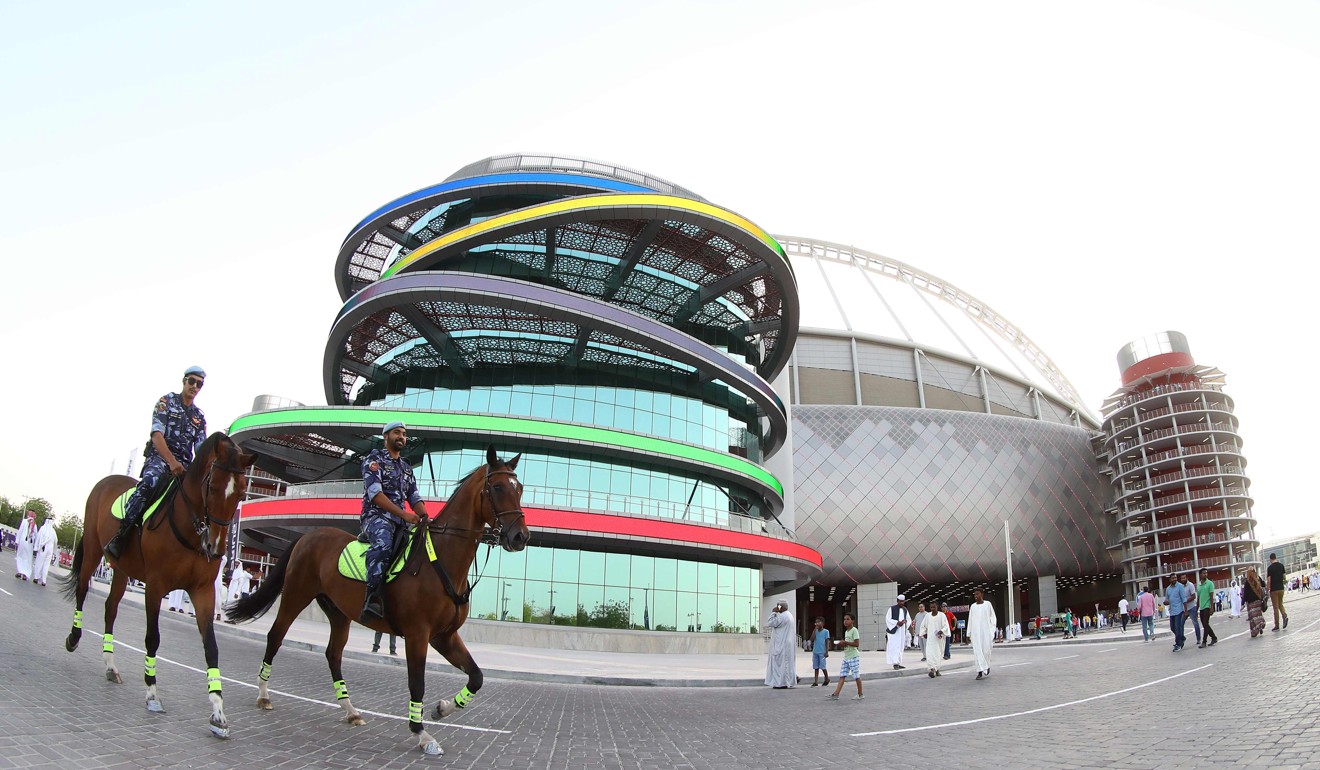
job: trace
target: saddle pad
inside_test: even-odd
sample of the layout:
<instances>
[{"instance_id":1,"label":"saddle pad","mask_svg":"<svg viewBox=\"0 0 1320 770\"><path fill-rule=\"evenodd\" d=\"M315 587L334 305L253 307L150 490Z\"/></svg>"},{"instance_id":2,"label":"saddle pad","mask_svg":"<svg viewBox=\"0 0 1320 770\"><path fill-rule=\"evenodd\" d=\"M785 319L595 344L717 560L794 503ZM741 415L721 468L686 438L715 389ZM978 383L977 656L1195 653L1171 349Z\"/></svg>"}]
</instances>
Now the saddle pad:
<instances>
[{"instance_id":1,"label":"saddle pad","mask_svg":"<svg viewBox=\"0 0 1320 770\"><path fill-rule=\"evenodd\" d=\"M122 520L124 516L124 509L130 497L134 493L136 488L131 488L115 499L111 506L111 513L114 518ZM176 482L172 477L161 495L149 505L142 517L142 522L146 522L157 510L169 494Z\"/></svg>"},{"instance_id":2,"label":"saddle pad","mask_svg":"<svg viewBox=\"0 0 1320 770\"><path fill-rule=\"evenodd\" d=\"M338 562L339 573L349 579L360 582L366 582L366 575L365 554L369 545L358 540L353 540L341 552ZM386 576L386 582L390 582L402 572L411 546L411 537L406 544Z\"/></svg>"}]
</instances>

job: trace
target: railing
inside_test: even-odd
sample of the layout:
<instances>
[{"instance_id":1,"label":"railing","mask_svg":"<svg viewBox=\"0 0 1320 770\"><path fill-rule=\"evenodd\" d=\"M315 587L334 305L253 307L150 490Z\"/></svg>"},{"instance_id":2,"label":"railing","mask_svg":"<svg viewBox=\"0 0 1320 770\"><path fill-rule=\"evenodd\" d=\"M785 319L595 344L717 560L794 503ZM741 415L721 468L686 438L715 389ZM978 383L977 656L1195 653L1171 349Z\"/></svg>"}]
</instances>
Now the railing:
<instances>
[{"instance_id":1,"label":"railing","mask_svg":"<svg viewBox=\"0 0 1320 770\"><path fill-rule=\"evenodd\" d=\"M1228 453L1241 454L1241 446L1234 444L1216 444L1212 445L1199 445L1161 451L1127 463L1119 463L1119 473L1126 473L1134 469L1175 457L1214 453Z\"/></svg>"},{"instance_id":2,"label":"railing","mask_svg":"<svg viewBox=\"0 0 1320 770\"><path fill-rule=\"evenodd\" d=\"M1194 490L1190 493L1181 493L1158 498L1153 501L1135 501L1125 504L1125 513L1131 513L1138 512L1191 501L1232 496L1246 496L1246 489L1237 487L1226 486L1222 489L1214 489Z\"/></svg>"},{"instance_id":3,"label":"railing","mask_svg":"<svg viewBox=\"0 0 1320 770\"><path fill-rule=\"evenodd\" d=\"M536 488L524 487L522 502L524 506L579 510L600 513L639 516L717 526L736 531L767 535L781 539L796 540L796 536L773 519L763 519L720 508L685 504L626 495L573 490ZM328 481L289 485L284 498L339 497L361 498L363 494L362 481ZM428 500L446 500L454 487L454 482L419 482L419 493Z\"/></svg>"},{"instance_id":4,"label":"railing","mask_svg":"<svg viewBox=\"0 0 1320 770\"><path fill-rule=\"evenodd\" d=\"M1187 425L1178 426L1150 431L1138 436L1136 441L1117 442L1116 451L1122 452L1137 446L1174 435L1187 435L1200 432L1213 431L1234 432L1235 428L1228 423L1220 422L1206 424L1197 422Z\"/></svg>"},{"instance_id":5,"label":"railing","mask_svg":"<svg viewBox=\"0 0 1320 770\"><path fill-rule=\"evenodd\" d=\"M1127 419L1115 421L1111 426L1110 430L1114 433L1122 431L1135 425L1175 413L1182 413L1198 411L1215 411L1232 412L1227 404L1219 402L1194 403L1178 404L1171 407L1166 407L1141 413L1137 419Z\"/></svg>"},{"instance_id":6,"label":"railing","mask_svg":"<svg viewBox=\"0 0 1320 770\"><path fill-rule=\"evenodd\" d=\"M1231 465L1205 466L1186 469L1185 471L1173 471L1151 477L1148 481L1125 482L1123 488L1125 492L1136 492L1148 489L1153 486L1173 481L1215 475L1243 475L1242 466Z\"/></svg>"},{"instance_id":7,"label":"railing","mask_svg":"<svg viewBox=\"0 0 1320 770\"><path fill-rule=\"evenodd\" d=\"M1201 382L1194 383L1168 383L1143 390L1130 396L1112 407L1109 414L1116 412L1127 407L1156 396L1178 392L1197 391L1207 391L1222 392L1222 386L1214 385Z\"/></svg>"}]
</instances>

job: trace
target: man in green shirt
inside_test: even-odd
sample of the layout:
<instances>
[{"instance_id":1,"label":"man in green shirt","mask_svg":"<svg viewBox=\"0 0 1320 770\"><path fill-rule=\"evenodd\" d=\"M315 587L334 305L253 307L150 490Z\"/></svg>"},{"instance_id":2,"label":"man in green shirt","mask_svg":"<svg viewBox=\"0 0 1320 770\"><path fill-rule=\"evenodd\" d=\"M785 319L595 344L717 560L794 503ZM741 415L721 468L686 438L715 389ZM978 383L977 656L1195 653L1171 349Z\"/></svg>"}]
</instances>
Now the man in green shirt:
<instances>
[{"instance_id":1,"label":"man in green shirt","mask_svg":"<svg viewBox=\"0 0 1320 770\"><path fill-rule=\"evenodd\" d=\"M857 693L854 699L863 699L862 682L860 676L860 659L859 655L860 635L855 625L855 617L850 613L845 613L843 617L845 631L843 640L835 640L835 645L844 651L844 657L835 691L829 696L829 700L837 700L844 686L845 681L851 680L856 682Z\"/></svg>"},{"instance_id":2,"label":"man in green shirt","mask_svg":"<svg viewBox=\"0 0 1320 770\"><path fill-rule=\"evenodd\" d=\"M1205 648L1207 638L1210 646L1217 644L1217 637L1210 625L1210 617L1213 613L1213 600L1215 589L1214 583L1208 577L1208 570L1203 568L1200 572L1200 580L1196 589L1200 622L1203 629L1203 636L1198 648Z\"/></svg>"}]
</instances>

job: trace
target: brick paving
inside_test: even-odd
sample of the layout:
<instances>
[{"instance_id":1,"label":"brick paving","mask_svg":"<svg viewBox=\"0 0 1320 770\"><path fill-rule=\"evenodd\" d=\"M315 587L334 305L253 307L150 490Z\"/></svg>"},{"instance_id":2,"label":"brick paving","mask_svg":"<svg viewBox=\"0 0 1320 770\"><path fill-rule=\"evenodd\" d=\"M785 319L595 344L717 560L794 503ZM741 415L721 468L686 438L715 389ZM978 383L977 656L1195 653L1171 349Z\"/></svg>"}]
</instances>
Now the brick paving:
<instances>
[{"instance_id":1,"label":"brick paving","mask_svg":"<svg viewBox=\"0 0 1320 770\"><path fill-rule=\"evenodd\" d=\"M121 646L116 656L126 684L105 682L99 653L100 597L88 601L82 647L72 655L62 649L72 610L55 591L12 580L0 603L0 768L377 768L431 767L476 768L789 768L930 766L1087 768L1320 767L1320 711L1315 705L1320 635L1320 600L1292 600L1290 629L1252 641L1243 633L1245 622L1215 616L1222 642L1214 648L1170 653L1168 642L997 647L992 678L979 682L965 669L932 680L918 676L865 682L866 699L826 702L823 689L620 687L488 678L474 706L429 729L445 748L445 757L422 757L400 719L368 716L368 726L353 728L340 722L322 654L287 647L276 660L272 688L323 703L274 695L276 711L257 711L253 688L226 681L226 706L234 738L222 742L208 735L204 675L162 661L158 666L165 715L144 710L140 654ZM404 672L396 665L349 658L344 671L355 705L364 710L402 716L408 702ZM243 682L254 683L263 645L254 640L227 633L220 637L222 672ZM162 622L161 658L204 669L200 642L193 626L176 617ZM116 641L139 648L145 625L140 606L126 605L120 613ZM462 687L463 676L436 671L427 675L427 706ZM1186 673L1169 681L1084 703L991 721L974 720L1064 704ZM968 724L886 735L856 735L964 721ZM1181 729L1175 739L1167 730L1174 705Z\"/></svg>"}]
</instances>

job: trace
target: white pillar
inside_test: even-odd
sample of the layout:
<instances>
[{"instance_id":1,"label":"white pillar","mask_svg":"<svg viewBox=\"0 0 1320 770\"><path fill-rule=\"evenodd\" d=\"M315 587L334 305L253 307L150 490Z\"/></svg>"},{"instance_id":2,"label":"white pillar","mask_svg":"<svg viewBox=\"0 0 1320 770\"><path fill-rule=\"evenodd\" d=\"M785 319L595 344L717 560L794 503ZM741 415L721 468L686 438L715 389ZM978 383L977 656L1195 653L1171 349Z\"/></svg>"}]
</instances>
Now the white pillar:
<instances>
[{"instance_id":1,"label":"white pillar","mask_svg":"<svg viewBox=\"0 0 1320 770\"><path fill-rule=\"evenodd\" d=\"M887 643L886 635L885 615L890 607L896 602L898 593L898 584L894 582L872 584L860 584L857 588L858 626L862 648L868 650L884 650Z\"/></svg>"}]
</instances>

